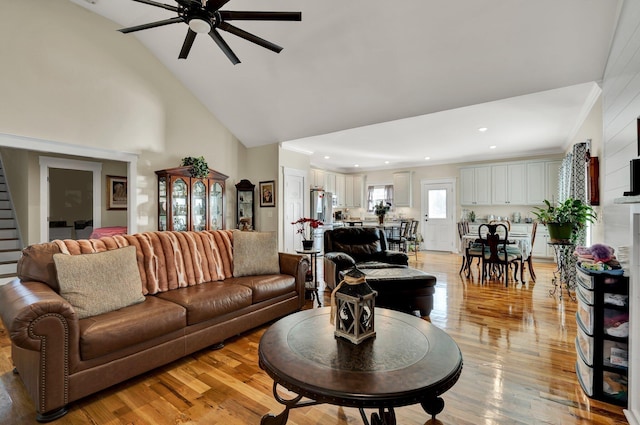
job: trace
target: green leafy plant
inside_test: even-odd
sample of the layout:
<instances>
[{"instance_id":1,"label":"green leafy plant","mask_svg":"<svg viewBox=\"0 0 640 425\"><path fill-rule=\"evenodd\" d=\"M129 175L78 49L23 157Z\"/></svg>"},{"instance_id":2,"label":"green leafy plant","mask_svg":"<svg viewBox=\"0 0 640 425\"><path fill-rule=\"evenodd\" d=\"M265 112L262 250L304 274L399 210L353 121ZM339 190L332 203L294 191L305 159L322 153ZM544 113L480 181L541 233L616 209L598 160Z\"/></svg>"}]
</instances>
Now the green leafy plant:
<instances>
[{"instance_id":1,"label":"green leafy plant","mask_svg":"<svg viewBox=\"0 0 640 425\"><path fill-rule=\"evenodd\" d=\"M198 157L188 157L182 158L182 166L191 166L191 175L196 178L204 178L208 176L209 172L209 167L206 161L203 156Z\"/></svg>"},{"instance_id":2,"label":"green leafy plant","mask_svg":"<svg viewBox=\"0 0 640 425\"><path fill-rule=\"evenodd\" d=\"M574 233L583 228L587 222L593 223L597 219L597 215L591 206L584 203L580 200L570 198L553 206L550 201L544 199L545 207L535 207L532 213L542 224L556 223L561 225L566 224L571 224Z\"/></svg>"}]
</instances>

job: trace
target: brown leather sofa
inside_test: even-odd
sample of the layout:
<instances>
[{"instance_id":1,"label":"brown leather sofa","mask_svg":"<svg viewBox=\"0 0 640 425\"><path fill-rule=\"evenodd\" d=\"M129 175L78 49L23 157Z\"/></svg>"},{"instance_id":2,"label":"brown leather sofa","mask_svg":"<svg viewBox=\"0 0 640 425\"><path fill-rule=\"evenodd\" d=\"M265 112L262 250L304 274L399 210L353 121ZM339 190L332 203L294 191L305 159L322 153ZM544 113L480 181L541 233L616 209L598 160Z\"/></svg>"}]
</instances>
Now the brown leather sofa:
<instances>
[{"instance_id":1,"label":"brown leather sofa","mask_svg":"<svg viewBox=\"0 0 640 425\"><path fill-rule=\"evenodd\" d=\"M298 310L304 305L304 281L309 265L304 256L279 252L280 274L233 277L233 232L224 230L207 232L152 232L104 237L100 239L73 241L67 240L33 245L24 249L18 268L18 279L0 287L0 316L11 338L13 363L35 405L36 419L42 423L64 416L69 404L81 398L205 348L222 343L225 339ZM53 257L55 253L79 254L105 251L130 245L135 246L137 262L143 286L143 302L96 316L79 319L71 304L59 295L59 286Z\"/></svg>"},{"instance_id":2,"label":"brown leather sofa","mask_svg":"<svg viewBox=\"0 0 640 425\"><path fill-rule=\"evenodd\" d=\"M389 250L385 233L382 229L375 227L342 227L324 232L324 276L327 286L332 290L340 280L340 272L356 266L360 268L383 268L408 266L408 256L402 252Z\"/></svg>"}]
</instances>

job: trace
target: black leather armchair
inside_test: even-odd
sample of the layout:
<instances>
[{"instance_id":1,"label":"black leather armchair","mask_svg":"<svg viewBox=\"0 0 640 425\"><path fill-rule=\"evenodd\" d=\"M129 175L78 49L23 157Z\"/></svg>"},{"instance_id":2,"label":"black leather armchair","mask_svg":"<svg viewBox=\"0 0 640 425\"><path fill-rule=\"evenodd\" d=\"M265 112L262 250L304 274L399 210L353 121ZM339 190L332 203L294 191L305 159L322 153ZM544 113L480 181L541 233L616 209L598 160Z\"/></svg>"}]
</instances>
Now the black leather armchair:
<instances>
[{"instance_id":1,"label":"black leather armchair","mask_svg":"<svg viewBox=\"0 0 640 425\"><path fill-rule=\"evenodd\" d=\"M340 280L339 273L354 266L361 268L384 268L408 266L408 256L402 252L389 250L384 230L373 227L345 227L324 231L324 280L329 288L333 289Z\"/></svg>"}]
</instances>

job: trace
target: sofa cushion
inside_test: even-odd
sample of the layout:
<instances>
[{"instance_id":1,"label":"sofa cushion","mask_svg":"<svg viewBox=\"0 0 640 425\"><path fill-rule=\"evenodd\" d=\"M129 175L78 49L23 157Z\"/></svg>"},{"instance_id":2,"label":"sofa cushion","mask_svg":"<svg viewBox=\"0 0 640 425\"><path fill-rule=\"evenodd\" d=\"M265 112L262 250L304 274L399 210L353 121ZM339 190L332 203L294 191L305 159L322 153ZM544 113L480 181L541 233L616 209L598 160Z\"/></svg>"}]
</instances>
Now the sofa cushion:
<instances>
[{"instance_id":1,"label":"sofa cushion","mask_svg":"<svg viewBox=\"0 0 640 425\"><path fill-rule=\"evenodd\" d=\"M278 275L254 276L248 276L229 279L224 282L246 286L252 289L252 299L253 303L257 303L266 300L282 295L294 292L296 290L295 281L295 277L289 275L277 274Z\"/></svg>"},{"instance_id":2,"label":"sofa cushion","mask_svg":"<svg viewBox=\"0 0 640 425\"><path fill-rule=\"evenodd\" d=\"M83 360L89 360L159 337L184 328L186 324L186 310L181 306L153 296L147 296L145 302L137 304L118 310L80 320L80 355Z\"/></svg>"},{"instance_id":3,"label":"sofa cushion","mask_svg":"<svg viewBox=\"0 0 640 425\"><path fill-rule=\"evenodd\" d=\"M233 277L249 276L271 274L276 274L280 273L277 239L275 232L254 232L234 231L233 236Z\"/></svg>"},{"instance_id":4,"label":"sofa cushion","mask_svg":"<svg viewBox=\"0 0 640 425\"><path fill-rule=\"evenodd\" d=\"M79 319L101 314L142 302L146 299L142 293L142 284L137 264L135 247L131 246L123 248L96 253L75 255L59 254L53 254L61 296L67 300L75 309Z\"/></svg>"},{"instance_id":5,"label":"sofa cushion","mask_svg":"<svg viewBox=\"0 0 640 425\"><path fill-rule=\"evenodd\" d=\"M246 286L230 284L225 280L221 282L209 282L193 286L165 292L155 295L158 297L173 302L182 306L187 310L187 324L192 325L232 312L251 305L252 301L252 290Z\"/></svg>"}]
</instances>

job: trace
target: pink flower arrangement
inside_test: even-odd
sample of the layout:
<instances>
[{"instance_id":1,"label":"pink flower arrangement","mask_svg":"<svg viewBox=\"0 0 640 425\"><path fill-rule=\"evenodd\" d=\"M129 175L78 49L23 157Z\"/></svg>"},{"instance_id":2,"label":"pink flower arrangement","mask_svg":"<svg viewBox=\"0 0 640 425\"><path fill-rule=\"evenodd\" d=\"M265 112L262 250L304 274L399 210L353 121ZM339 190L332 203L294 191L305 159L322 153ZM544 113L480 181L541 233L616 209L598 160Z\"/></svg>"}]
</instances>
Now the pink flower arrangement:
<instances>
[{"instance_id":1,"label":"pink flower arrangement","mask_svg":"<svg viewBox=\"0 0 640 425\"><path fill-rule=\"evenodd\" d=\"M313 233L312 229L315 229L324 224L322 221L315 219L303 217L298 219L298 220L290 224L298 226L296 233L302 234L303 239L308 240L313 240Z\"/></svg>"}]
</instances>

